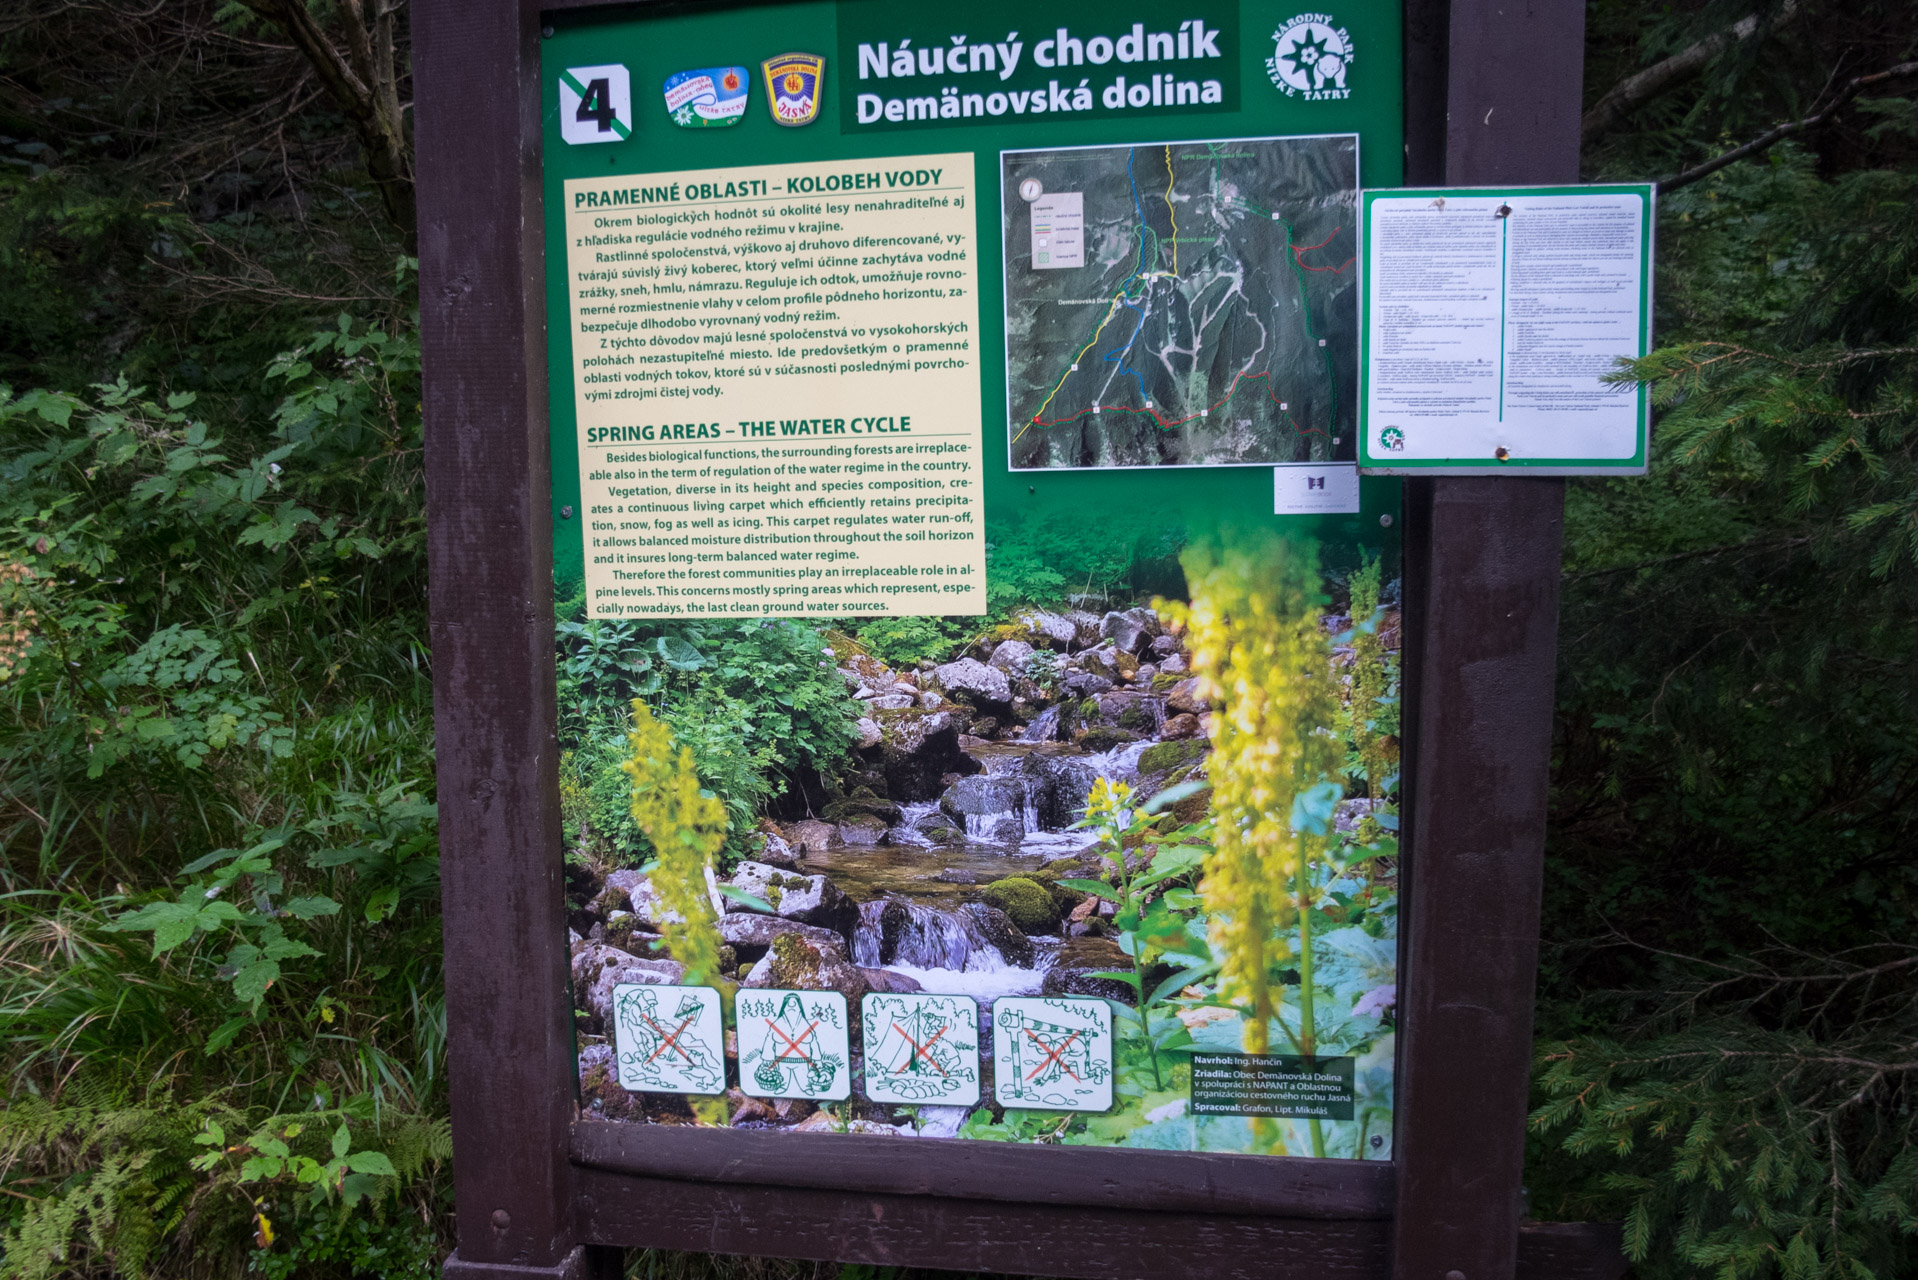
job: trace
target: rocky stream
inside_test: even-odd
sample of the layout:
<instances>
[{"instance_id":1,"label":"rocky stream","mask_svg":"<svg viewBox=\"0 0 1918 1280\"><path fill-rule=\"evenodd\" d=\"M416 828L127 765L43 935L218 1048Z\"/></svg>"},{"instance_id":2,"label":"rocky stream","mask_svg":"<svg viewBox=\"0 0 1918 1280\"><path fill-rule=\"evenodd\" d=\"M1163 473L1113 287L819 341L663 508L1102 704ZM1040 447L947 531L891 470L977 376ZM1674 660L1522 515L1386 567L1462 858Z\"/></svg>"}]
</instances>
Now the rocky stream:
<instances>
[{"instance_id":1,"label":"rocky stream","mask_svg":"<svg viewBox=\"0 0 1918 1280\"><path fill-rule=\"evenodd\" d=\"M838 655L838 665L858 714L856 760L836 795L810 818L762 825L763 845L729 879L771 912L713 892L728 977L743 987L798 987L841 991L855 1011L868 990L970 995L980 1003L982 1033L990 1035L990 1002L1004 995L1075 994L1130 1000L1128 987L1093 974L1130 966L1111 936L1111 905L1061 886L1058 880L1102 874L1087 837L1072 829L1097 778L1131 783L1142 797L1204 772L1206 712L1181 645L1148 607L1106 611L1028 612L948 662L898 670L866 654ZM614 985L679 981L683 970L651 947L663 912L644 873L616 870L573 917L573 974L582 1035L581 1073L590 1107L615 1117L673 1119L685 1108L678 1099L626 1096L611 1079L607 1032ZM736 1094L736 1123L789 1121L780 1110ZM1183 802L1190 818L1204 811L1201 794Z\"/></svg>"}]
</instances>

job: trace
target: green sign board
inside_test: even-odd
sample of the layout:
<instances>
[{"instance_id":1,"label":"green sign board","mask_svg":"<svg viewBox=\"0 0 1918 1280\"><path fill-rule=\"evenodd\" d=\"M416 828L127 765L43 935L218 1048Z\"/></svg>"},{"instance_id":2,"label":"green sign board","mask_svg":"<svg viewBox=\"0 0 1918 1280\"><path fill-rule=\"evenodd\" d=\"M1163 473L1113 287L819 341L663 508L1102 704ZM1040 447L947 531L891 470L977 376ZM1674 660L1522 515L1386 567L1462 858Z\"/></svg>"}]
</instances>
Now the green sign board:
<instances>
[{"instance_id":1,"label":"green sign board","mask_svg":"<svg viewBox=\"0 0 1918 1280\"><path fill-rule=\"evenodd\" d=\"M593 881L573 905L582 1078L594 1110L635 1121L1379 1159L1391 1155L1396 899L1392 694L1398 643L1399 481L1359 476L1359 190L1398 181L1402 151L1399 5L1369 0L1311 13L1284 2L982 4L942 11L850 1L552 15L542 51L549 375L568 833ZM1113 862L1080 819L1098 794L1132 817L1154 792L1201 838L1222 704L1204 692L1193 634L1174 625L1206 563L1261 600L1300 580L1333 673L1372 663L1378 718L1322 708L1343 763L1314 786L1312 855L1273 854L1307 912L1275 908L1263 973L1238 973L1233 902L1193 844L1148 875ZM620 766L634 696L695 754L701 784L728 808L727 835L707 886L662 883L678 871L621 815L630 784ZM1256 1106L1193 1076L1199 1052L1232 1057ZM706 950L665 938L696 899L716 916ZM1321 1109L1288 1053L1343 1082Z\"/></svg>"},{"instance_id":2,"label":"green sign board","mask_svg":"<svg viewBox=\"0 0 1918 1280\"><path fill-rule=\"evenodd\" d=\"M1363 193L1363 310L1361 468L1374 474L1642 474L1647 468L1650 411L1643 385L1608 381L1621 360L1644 356L1650 345L1654 191L1650 184L1559 187L1370 190Z\"/></svg>"}]
</instances>

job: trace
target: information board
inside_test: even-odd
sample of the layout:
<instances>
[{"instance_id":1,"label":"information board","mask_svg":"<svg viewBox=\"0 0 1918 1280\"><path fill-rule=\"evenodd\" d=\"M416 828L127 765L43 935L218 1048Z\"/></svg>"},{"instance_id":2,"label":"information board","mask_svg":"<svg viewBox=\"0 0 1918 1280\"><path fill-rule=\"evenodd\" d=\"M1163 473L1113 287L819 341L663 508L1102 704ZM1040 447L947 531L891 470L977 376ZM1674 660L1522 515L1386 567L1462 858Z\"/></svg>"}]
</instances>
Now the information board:
<instances>
[{"instance_id":1,"label":"information board","mask_svg":"<svg viewBox=\"0 0 1918 1280\"><path fill-rule=\"evenodd\" d=\"M852 1L554 16L542 43L548 312L562 777L582 1106L621 1122L1378 1160L1392 1156L1397 955L1399 483L1358 476L1359 189L1400 177L1399 6L1372 0L1320 14L1281 3L981 3L953 13ZM1279 703L1241 706L1229 670L1243 671ZM1247 801L1248 769L1273 784Z\"/></svg>"},{"instance_id":2,"label":"information board","mask_svg":"<svg viewBox=\"0 0 1918 1280\"><path fill-rule=\"evenodd\" d=\"M1485 474L1516 470L1536 474L1642 474L1647 466L1650 413L1643 385L1608 381L1623 359L1639 358L1649 350L1654 191L1649 183L1607 186L1382 190L1363 193L1363 311L1361 466L1376 473Z\"/></svg>"}]
</instances>

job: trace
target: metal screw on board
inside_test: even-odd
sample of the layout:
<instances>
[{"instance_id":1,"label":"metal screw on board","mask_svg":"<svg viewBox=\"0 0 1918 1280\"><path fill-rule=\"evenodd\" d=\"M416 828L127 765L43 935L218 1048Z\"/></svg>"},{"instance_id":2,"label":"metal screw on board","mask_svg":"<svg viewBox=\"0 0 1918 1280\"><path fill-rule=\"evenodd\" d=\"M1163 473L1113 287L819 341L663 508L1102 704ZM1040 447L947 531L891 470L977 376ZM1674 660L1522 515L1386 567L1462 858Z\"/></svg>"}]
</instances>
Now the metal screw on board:
<instances>
[{"instance_id":1,"label":"metal screw on board","mask_svg":"<svg viewBox=\"0 0 1918 1280\"><path fill-rule=\"evenodd\" d=\"M510 1224L510 1215L505 1209L496 1209L491 1216L491 1221L494 1229L505 1230ZM1452 1273L1459 1280L1465 1280L1462 1276Z\"/></svg>"},{"instance_id":2,"label":"metal screw on board","mask_svg":"<svg viewBox=\"0 0 1918 1280\"><path fill-rule=\"evenodd\" d=\"M1381 527L1390 528L1393 523L1393 517L1389 513L1381 515L1379 520Z\"/></svg>"},{"instance_id":3,"label":"metal screw on board","mask_svg":"<svg viewBox=\"0 0 1918 1280\"><path fill-rule=\"evenodd\" d=\"M572 506L568 505L561 508L561 515L563 519L571 519L573 515L573 510Z\"/></svg>"},{"instance_id":4,"label":"metal screw on board","mask_svg":"<svg viewBox=\"0 0 1918 1280\"><path fill-rule=\"evenodd\" d=\"M551 25L541 27L541 33L543 38L551 38L555 35L555 30Z\"/></svg>"},{"instance_id":5,"label":"metal screw on board","mask_svg":"<svg viewBox=\"0 0 1918 1280\"><path fill-rule=\"evenodd\" d=\"M1467 1280L1466 1274L1461 1271L1454 1269L1446 1273L1445 1280Z\"/></svg>"}]
</instances>

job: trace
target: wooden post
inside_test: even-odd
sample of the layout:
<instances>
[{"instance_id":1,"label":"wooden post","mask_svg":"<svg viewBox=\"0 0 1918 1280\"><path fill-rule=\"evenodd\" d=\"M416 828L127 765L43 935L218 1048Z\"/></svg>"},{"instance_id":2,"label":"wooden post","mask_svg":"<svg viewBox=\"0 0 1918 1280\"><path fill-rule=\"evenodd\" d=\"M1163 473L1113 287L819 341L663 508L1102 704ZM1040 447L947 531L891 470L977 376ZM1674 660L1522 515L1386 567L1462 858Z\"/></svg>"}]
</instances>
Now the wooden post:
<instances>
[{"instance_id":1,"label":"wooden post","mask_svg":"<svg viewBox=\"0 0 1918 1280\"><path fill-rule=\"evenodd\" d=\"M584 1277L602 1271L614 1252L577 1246L567 1136L574 1109L556 758L549 494L538 174L538 11L528 4L421 0L412 7L417 118L426 479L450 1077L459 1248L446 1265L447 1277Z\"/></svg>"},{"instance_id":2,"label":"wooden post","mask_svg":"<svg viewBox=\"0 0 1918 1280\"><path fill-rule=\"evenodd\" d=\"M1399 1171L1394 1274L1401 1280L1510 1280L1517 1267L1554 682L1564 483L1556 479L1489 477L1407 480L1407 617L1411 759L1402 1014L1396 1153ZM1566 183L1577 179L1583 43L1583 7L1568 0L1519 7L1488 0L1451 0L1445 81L1445 185ZM1432 157L1414 155L1408 169L1429 181ZM1430 134L1419 128L1408 118L1408 139Z\"/></svg>"}]
</instances>

